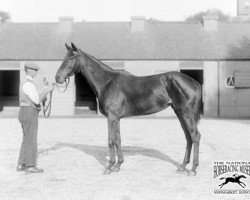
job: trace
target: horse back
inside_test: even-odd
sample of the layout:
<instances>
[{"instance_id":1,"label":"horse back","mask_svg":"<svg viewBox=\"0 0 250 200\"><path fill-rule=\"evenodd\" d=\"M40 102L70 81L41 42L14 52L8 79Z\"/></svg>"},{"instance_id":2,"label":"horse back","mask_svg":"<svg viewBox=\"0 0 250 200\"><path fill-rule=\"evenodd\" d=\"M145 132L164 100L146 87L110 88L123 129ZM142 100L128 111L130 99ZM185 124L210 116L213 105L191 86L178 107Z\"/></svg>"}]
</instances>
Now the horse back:
<instances>
[{"instance_id":1,"label":"horse back","mask_svg":"<svg viewBox=\"0 0 250 200\"><path fill-rule=\"evenodd\" d=\"M155 113L168 107L171 101L167 92L166 87L165 79L164 75L156 75L140 77L125 73L121 74L118 74L110 83L108 92L106 89L105 102L106 110L111 110L114 112L118 112L117 114L121 117L135 116L140 115L146 115L150 114Z\"/></svg>"}]
</instances>

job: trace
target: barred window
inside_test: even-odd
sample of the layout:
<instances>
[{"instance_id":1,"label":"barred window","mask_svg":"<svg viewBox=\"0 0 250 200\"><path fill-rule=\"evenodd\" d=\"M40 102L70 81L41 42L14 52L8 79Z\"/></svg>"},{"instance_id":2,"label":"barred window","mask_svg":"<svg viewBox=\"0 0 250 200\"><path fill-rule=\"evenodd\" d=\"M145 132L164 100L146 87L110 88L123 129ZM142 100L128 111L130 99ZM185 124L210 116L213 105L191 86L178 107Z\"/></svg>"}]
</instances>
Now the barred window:
<instances>
[{"instance_id":1,"label":"barred window","mask_svg":"<svg viewBox=\"0 0 250 200\"><path fill-rule=\"evenodd\" d=\"M235 88L250 88L250 72L246 71L234 71L234 78L235 84Z\"/></svg>"}]
</instances>

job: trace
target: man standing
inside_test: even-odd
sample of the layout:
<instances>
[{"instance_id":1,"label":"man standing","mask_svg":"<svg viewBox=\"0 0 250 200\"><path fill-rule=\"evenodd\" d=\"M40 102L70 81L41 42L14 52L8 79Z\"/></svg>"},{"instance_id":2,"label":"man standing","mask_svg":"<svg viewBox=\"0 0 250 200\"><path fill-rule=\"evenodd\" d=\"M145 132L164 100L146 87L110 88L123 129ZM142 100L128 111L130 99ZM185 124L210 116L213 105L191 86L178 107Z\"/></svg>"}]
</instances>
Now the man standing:
<instances>
[{"instance_id":1,"label":"man standing","mask_svg":"<svg viewBox=\"0 0 250 200\"><path fill-rule=\"evenodd\" d=\"M39 94L33 79L36 76L39 69L38 65L32 62L26 62L24 67L26 75L26 81L21 85L20 94L20 109L18 119L21 124L23 132L23 142L22 142L18 161L17 170L18 172L23 171L26 173L42 173L43 169L37 168L37 140L38 120L39 112L41 109L40 103L45 99L48 93L54 89L54 85L50 85L45 88L41 94Z\"/></svg>"}]
</instances>

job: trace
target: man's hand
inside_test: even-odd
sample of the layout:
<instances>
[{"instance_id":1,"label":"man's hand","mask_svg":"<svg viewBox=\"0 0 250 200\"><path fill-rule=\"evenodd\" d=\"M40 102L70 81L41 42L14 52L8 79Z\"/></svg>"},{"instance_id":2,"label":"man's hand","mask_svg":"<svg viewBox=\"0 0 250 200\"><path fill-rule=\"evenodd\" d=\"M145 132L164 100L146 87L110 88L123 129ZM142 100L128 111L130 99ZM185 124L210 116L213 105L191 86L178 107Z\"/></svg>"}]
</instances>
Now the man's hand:
<instances>
[{"instance_id":1,"label":"man's hand","mask_svg":"<svg viewBox=\"0 0 250 200\"><path fill-rule=\"evenodd\" d=\"M44 90L39 96L39 103L43 102L48 94L48 93L53 91L54 90L54 86L55 85L51 84L47 86Z\"/></svg>"},{"instance_id":2,"label":"man's hand","mask_svg":"<svg viewBox=\"0 0 250 200\"><path fill-rule=\"evenodd\" d=\"M48 91L50 92L54 90L54 86L55 85L51 84L47 86Z\"/></svg>"}]
</instances>

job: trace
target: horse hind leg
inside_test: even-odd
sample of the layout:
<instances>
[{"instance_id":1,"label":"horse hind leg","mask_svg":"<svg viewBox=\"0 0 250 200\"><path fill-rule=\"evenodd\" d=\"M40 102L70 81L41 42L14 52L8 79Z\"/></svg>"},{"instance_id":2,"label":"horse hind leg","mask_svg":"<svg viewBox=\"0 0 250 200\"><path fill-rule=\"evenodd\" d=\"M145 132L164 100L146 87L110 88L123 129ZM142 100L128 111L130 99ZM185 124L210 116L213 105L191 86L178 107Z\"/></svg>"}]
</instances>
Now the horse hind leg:
<instances>
[{"instance_id":1,"label":"horse hind leg","mask_svg":"<svg viewBox=\"0 0 250 200\"><path fill-rule=\"evenodd\" d=\"M183 162L179 168L177 170L178 173L181 173L187 170L185 168L186 166L190 161L190 158L192 146L192 140L187 128L186 127L185 123L181 114L181 112L175 111L176 114L180 122L182 128L184 132L186 140L187 141L185 154Z\"/></svg>"},{"instance_id":2,"label":"horse hind leg","mask_svg":"<svg viewBox=\"0 0 250 200\"><path fill-rule=\"evenodd\" d=\"M192 172L194 173L190 175L196 175L196 170L199 164L199 151L200 141L201 135L196 126L196 130L191 137L193 142L194 147L193 152L193 165L191 171Z\"/></svg>"},{"instance_id":3,"label":"horse hind leg","mask_svg":"<svg viewBox=\"0 0 250 200\"><path fill-rule=\"evenodd\" d=\"M195 116L192 110L193 109L188 109L184 112L182 112L180 116L184 123L185 127L186 128L190 138L191 138L193 146L194 146L193 151L193 165L191 171L188 173L191 175L196 175L196 170L199 164L199 144L201 135L200 134L197 128L197 123L195 119ZM190 156L190 152L188 155ZM189 156L188 158L190 158ZM191 153L191 150L190 151ZM185 158L184 159L185 161Z\"/></svg>"},{"instance_id":4,"label":"horse hind leg","mask_svg":"<svg viewBox=\"0 0 250 200\"><path fill-rule=\"evenodd\" d=\"M224 183L223 183L218 186L221 188L226 184Z\"/></svg>"}]
</instances>

